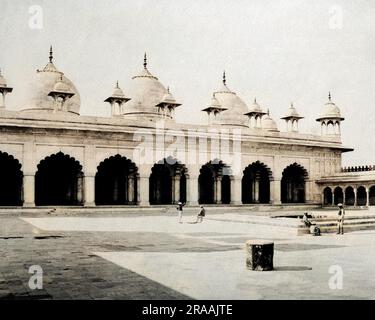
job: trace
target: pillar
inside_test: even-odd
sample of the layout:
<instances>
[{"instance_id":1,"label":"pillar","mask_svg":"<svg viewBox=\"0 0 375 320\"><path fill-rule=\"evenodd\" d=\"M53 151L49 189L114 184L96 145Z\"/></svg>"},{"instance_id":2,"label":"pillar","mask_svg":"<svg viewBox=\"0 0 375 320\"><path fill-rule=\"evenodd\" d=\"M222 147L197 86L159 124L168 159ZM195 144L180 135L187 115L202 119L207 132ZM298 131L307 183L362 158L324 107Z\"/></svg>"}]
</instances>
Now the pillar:
<instances>
[{"instance_id":1,"label":"pillar","mask_svg":"<svg viewBox=\"0 0 375 320\"><path fill-rule=\"evenodd\" d=\"M281 179L270 180L270 193L271 203L276 205L281 204Z\"/></svg>"},{"instance_id":2,"label":"pillar","mask_svg":"<svg viewBox=\"0 0 375 320\"><path fill-rule=\"evenodd\" d=\"M174 181L174 190L173 188L174 196L174 201L173 203L177 204L180 200L180 175L175 175L177 176L173 177Z\"/></svg>"},{"instance_id":3,"label":"pillar","mask_svg":"<svg viewBox=\"0 0 375 320\"><path fill-rule=\"evenodd\" d=\"M77 202L80 206L83 202L83 184L84 184L83 180L83 176L81 174L78 178L77 185Z\"/></svg>"},{"instance_id":4,"label":"pillar","mask_svg":"<svg viewBox=\"0 0 375 320\"><path fill-rule=\"evenodd\" d=\"M255 178L253 186L253 199L255 203L259 203L259 191L260 177L258 173L256 173L255 176Z\"/></svg>"},{"instance_id":5,"label":"pillar","mask_svg":"<svg viewBox=\"0 0 375 320\"><path fill-rule=\"evenodd\" d=\"M147 176L142 176L138 177L138 183L137 187L138 197L138 204L141 206L148 206L150 205L149 198L149 177Z\"/></svg>"},{"instance_id":6,"label":"pillar","mask_svg":"<svg viewBox=\"0 0 375 320\"><path fill-rule=\"evenodd\" d=\"M366 188L366 205L368 208L369 204L369 188Z\"/></svg>"},{"instance_id":7,"label":"pillar","mask_svg":"<svg viewBox=\"0 0 375 320\"><path fill-rule=\"evenodd\" d=\"M4 92L0 92L0 109L5 108L5 94Z\"/></svg>"},{"instance_id":8,"label":"pillar","mask_svg":"<svg viewBox=\"0 0 375 320\"><path fill-rule=\"evenodd\" d=\"M221 204L222 202L222 176L217 176L215 180L216 191L215 194L215 203L217 204Z\"/></svg>"},{"instance_id":9,"label":"pillar","mask_svg":"<svg viewBox=\"0 0 375 320\"><path fill-rule=\"evenodd\" d=\"M95 176L85 176L84 179L84 206L95 206Z\"/></svg>"},{"instance_id":10,"label":"pillar","mask_svg":"<svg viewBox=\"0 0 375 320\"><path fill-rule=\"evenodd\" d=\"M23 206L26 207L34 207L35 205L35 175L24 175L23 180L23 190L24 202Z\"/></svg>"},{"instance_id":11,"label":"pillar","mask_svg":"<svg viewBox=\"0 0 375 320\"><path fill-rule=\"evenodd\" d=\"M189 175L188 177L187 175L187 204L191 206L199 205L198 204L198 177Z\"/></svg>"},{"instance_id":12,"label":"pillar","mask_svg":"<svg viewBox=\"0 0 375 320\"><path fill-rule=\"evenodd\" d=\"M129 175L128 177L127 184L128 182L127 189L127 199L129 204L134 204L135 202L134 196L135 194L134 190L135 192L134 186L135 180L133 175Z\"/></svg>"},{"instance_id":13,"label":"pillar","mask_svg":"<svg viewBox=\"0 0 375 320\"><path fill-rule=\"evenodd\" d=\"M336 205L335 204L335 196L333 188L332 190L332 206Z\"/></svg>"},{"instance_id":14,"label":"pillar","mask_svg":"<svg viewBox=\"0 0 375 320\"><path fill-rule=\"evenodd\" d=\"M230 204L233 205L238 205L242 204L242 179L237 177L231 177L231 200Z\"/></svg>"},{"instance_id":15,"label":"pillar","mask_svg":"<svg viewBox=\"0 0 375 320\"><path fill-rule=\"evenodd\" d=\"M353 188L354 194L354 206L357 206L358 205L357 198L357 188Z\"/></svg>"}]
</instances>

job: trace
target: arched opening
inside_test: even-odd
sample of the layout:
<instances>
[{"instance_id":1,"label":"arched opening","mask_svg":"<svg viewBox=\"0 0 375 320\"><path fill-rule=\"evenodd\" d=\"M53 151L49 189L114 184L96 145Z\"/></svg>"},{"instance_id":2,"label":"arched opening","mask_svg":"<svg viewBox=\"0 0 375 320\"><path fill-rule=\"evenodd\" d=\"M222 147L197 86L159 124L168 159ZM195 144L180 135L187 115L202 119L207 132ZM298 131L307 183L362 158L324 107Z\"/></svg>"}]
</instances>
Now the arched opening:
<instances>
[{"instance_id":1,"label":"arched opening","mask_svg":"<svg viewBox=\"0 0 375 320\"><path fill-rule=\"evenodd\" d=\"M343 205L343 191L341 187L336 187L334 190L334 204L337 205L337 204L342 203Z\"/></svg>"},{"instance_id":2,"label":"arched opening","mask_svg":"<svg viewBox=\"0 0 375 320\"><path fill-rule=\"evenodd\" d=\"M271 173L268 167L260 162L258 161L253 163L246 168L243 173L242 184L242 204L261 203L265 204L270 202L270 181Z\"/></svg>"},{"instance_id":3,"label":"arched opening","mask_svg":"<svg viewBox=\"0 0 375 320\"><path fill-rule=\"evenodd\" d=\"M35 203L40 206L49 205L81 205L83 200L83 176L82 167L78 161L68 155L59 152L46 158L39 163L37 172L35 178Z\"/></svg>"},{"instance_id":4,"label":"arched opening","mask_svg":"<svg viewBox=\"0 0 375 320\"><path fill-rule=\"evenodd\" d=\"M6 153L0 152L0 206L23 206L22 196L23 174L21 170L21 163L12 156Z\"/></svg>"},{"instance_id":5,"label":"arched opening","mask_svg":"<svg viewBox=\"0 0 375 320\"><path fill-rule=\"evenodd\" d=\"M330 187L326 187L323 192L324 200L323 199L323 204L327 206L328 205L332 205L332 189Z\"/></svg>"},{"instance_id":6,"label":"arched opening","mask_svg":"<svg viewBox=\"0 0 375 320\"><path fill-rule=\"evenodd\" d=\"M282 175L281 186L281 199L282 203L305 203L305 181L308 175L306 170L301 166L295 163L285 168Z\"/></svg>"},{"instance_id":7,"label":"arched opening","mask_svg":"<svg viewBox=\"0 0 375 320\"><path fill-rule=\"evenodd\" d=\"M375 205L375 186L371 186L369 189L369 205Z\"/></svg>"},{"instance_id":8,"label":"arched opening","mask_svg":"<svg viewBox=\"0 0 375 320\"><path fill-rule=\"evenodd\" d=\"M117 155L106 159L99 164L95 179L95 201L97 205L131 205L137 203L137 172L138 170L135 164L130 160L119 155Z\"/></svg>"},{"instance_id":9,"label":"arched opening","mask_svg":"<svg viewBox=\"0 0 375 320\"><path fill-rule=\"evenodd\" d=\"M219 160L215 160L208 163L201 168L199 177L198 181L199 197L199 203L202 204L229 204L231 200L230 194L231 192L231 188L230 169L226 166Z\"/></svg>"},{"instance_id":10,"label":"arched opening","mask_svg":"<svg viewBox=\"0 0 375 320\"><path fill-rule=\"evenodd\" d=\"M357 205L360 206L365 206L367 202L367 195L365 187L361 186L357 189Z\"/></svg>"},{"instance_id":11,"label":"arched opening","mask_svg":"<svg viewBox=\"0 0 375 320\"><path fill-rule=\"evenodd\" d=\"M187 170L185 166L172 157L168 157L160 161L153 166L149 180L150 182L149 190L150 204L158 205L165 204L174 204L180 202L186 202L186 192Z\"/></svg>"},{"instance_id":12,"label":"arched opening","mask_svg":"<svg viewBox=\"0 0 375 320\"><path fill-rule=\"evenodd\" d=\"M354 206L355 202L355 198L354 191L353 187L350 187L350 186L345 189L345 205L350 206Z\"/></svg>"}]
</instances>

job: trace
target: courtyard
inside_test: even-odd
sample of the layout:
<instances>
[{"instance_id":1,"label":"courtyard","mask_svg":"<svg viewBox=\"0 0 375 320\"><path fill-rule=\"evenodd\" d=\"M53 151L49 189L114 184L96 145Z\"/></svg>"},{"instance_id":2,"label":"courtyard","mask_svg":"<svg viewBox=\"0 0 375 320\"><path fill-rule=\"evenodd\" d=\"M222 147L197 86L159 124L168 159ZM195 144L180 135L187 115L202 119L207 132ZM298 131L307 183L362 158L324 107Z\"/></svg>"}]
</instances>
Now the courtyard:
<instances>
[{"instance_id":1,"label":"courtyard","mask_svg":"<svg viewBox=\"0 0 375 320\"><path fill-rule=\"evenodd\" d=\"M173 210L156 213L139 212L111 213L74 214L59 210L50 214L0 214L0 299L374 299L375 277L375 230L366 230L347 233L343 236L332 234L324 234L320 237L298 236L295 227L296 219L284 218L271 218L269 213L240 212L220 213L208 208L206 220L200 224L194 224L197 209L187 208L182 225L177 222L177 215ZM248 271L245 266L245 242L250 239L271 240L275 242L274 271L266 272ZM43 289L31 290L28 285L30 277L29 267L39 265L43 271ZM332 286L332 279L338 270L342 273L342 286ZM361 214L355 210L349 210L348 215ZM335 214L320 210L317 214ZM372 214L374 210L370 209L366 214Z\"/></svg>"}]
</instances>

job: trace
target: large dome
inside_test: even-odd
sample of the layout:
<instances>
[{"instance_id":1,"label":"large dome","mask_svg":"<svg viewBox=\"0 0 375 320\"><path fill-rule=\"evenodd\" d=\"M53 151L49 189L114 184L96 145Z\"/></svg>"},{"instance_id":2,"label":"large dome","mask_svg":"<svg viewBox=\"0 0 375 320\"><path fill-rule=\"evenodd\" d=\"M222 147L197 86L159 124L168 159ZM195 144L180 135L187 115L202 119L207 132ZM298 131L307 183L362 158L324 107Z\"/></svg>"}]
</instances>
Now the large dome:
<instances>
[{"instance_id":1,"label":"large dome","mask_svg":"<svg viewBox=\"0 0 375 320\"><path fill-rule=\"evenodd\" d=\"M123 115L128 118L132 118L139 119L139 117L151 119L156 118L160 118L161 116L158 112L158 104L163 101L168 92L167 90L159 80L148 71L146 57L145 58L144 67L141 72L132 78L132 82L127 90L131 99L131 100L124 105L124 111Z\"/></svg>"},{"instance_id":2,"label":"large dome","mask_svg":"<svg viewBox=\"0 0 375 320\"><path fill-rule=\"evenodd\" d=\"M226 82L225 75L224 73L223 81L222 85L220 89L214 93L215 97L219 102L221 106L227 110L222 111L219 116L218 122L222 125L227 126L235 126L248 127L248 119L243 115L248 112L248 107L243 100L239 97L227 87Z\"/></svg>"},{"instance_id":3,"label":"large dome","mask_svg":"<svg viewBox=\"0 0 375 320\"><path fill-rule=\"evenodd\" d=\"M27 101L23 106L23 112L41 112L39 111L48 112L53 112L55 105L54 99L48 94L55 89L55 85L61 81L65 88L75 94L65 102L64 106L67 111L59 111L62 112L79 115L80 111L80 96L78 91L72 82L64 74L57 69L53 63L52 50L50 53L50 62L41 70L37 70L36 74L33 80L30 82L28 90Z\"/></svg>"}]
</instances>

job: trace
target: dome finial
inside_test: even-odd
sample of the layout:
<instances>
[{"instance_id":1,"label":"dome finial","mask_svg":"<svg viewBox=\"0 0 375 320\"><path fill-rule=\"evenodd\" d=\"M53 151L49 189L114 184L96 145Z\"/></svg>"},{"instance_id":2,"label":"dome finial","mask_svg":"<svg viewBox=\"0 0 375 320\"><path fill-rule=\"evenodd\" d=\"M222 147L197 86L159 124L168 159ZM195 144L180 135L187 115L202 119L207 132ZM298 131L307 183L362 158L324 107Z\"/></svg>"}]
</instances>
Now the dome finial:
<instances>
[{"instance_id":1,"label":"dome finial","mask_svg":"<svg viewBox=\"0 0 375 320\"><path fill-rule=\"evenodd\" d=\"M267 115L270 116L270 112L268 107L267 110Z\"/></svg>"},{"instance_id":2,"label":"dome finial","mask_svg":"<svg viewBox=\"0 0 375 320\"><path fill-rule=\"evenodd\" d=\"M331 103L331 93L329 92L328 98Z\"/></svg>"},{"instance_id":3,"label":"dome finial","mask_svg":"<svg viewBox=\"0 0 375 320\"><path fill-rule=\"evenodd\" d=\"M168 95L170 92L170 87L168 85L167 90Z\"/></svg>"},{"instance_id":4,"label":"dome finial","mask_svg":"<svg viewBox=\"0 0 375 320\"><path fill-rule=\"evenodd\" d=\"M258 103L257 102L257 98L255 96L254 100L254 104Z\"/></svg>"},{"instance_id":5,"label":"dome finial","mask_svg":"<svg viewBox=\"0 0 375 320\"><path fill-rule=\"evenodd\" d=\"M119 87L119 81L117 79L116 84L116 89L120 88Z\"/></svg>"},{"instance_id":6,"label":"dome finial","mask_svg":"<svg viewBox=\"0 0 375 320\"><path fill-rule=\"evenodd\" d=\"M144 56L144 64L143 65L146 70L147 68L147 55L145 51Z\"/></svg>"},{"instance_id":7,"label":"dome finial","mask_svg":"<svg viewBox=\"0 0 375 320\"><path fill-rule=\"evenodd\" d=\"M53 63L53 49L52 45L50 46L49 59L50 63Z\"/></svg>"},{"instance_id":8,"label":"dome finial","mask_svg":"<svg viewBox=\"0 0 375 320\"><path fill-rule=\"evenodd\" d=\"M224 69L223 76L223 84L226 85L226 73Z\"/></svg>"}]
</instances>

